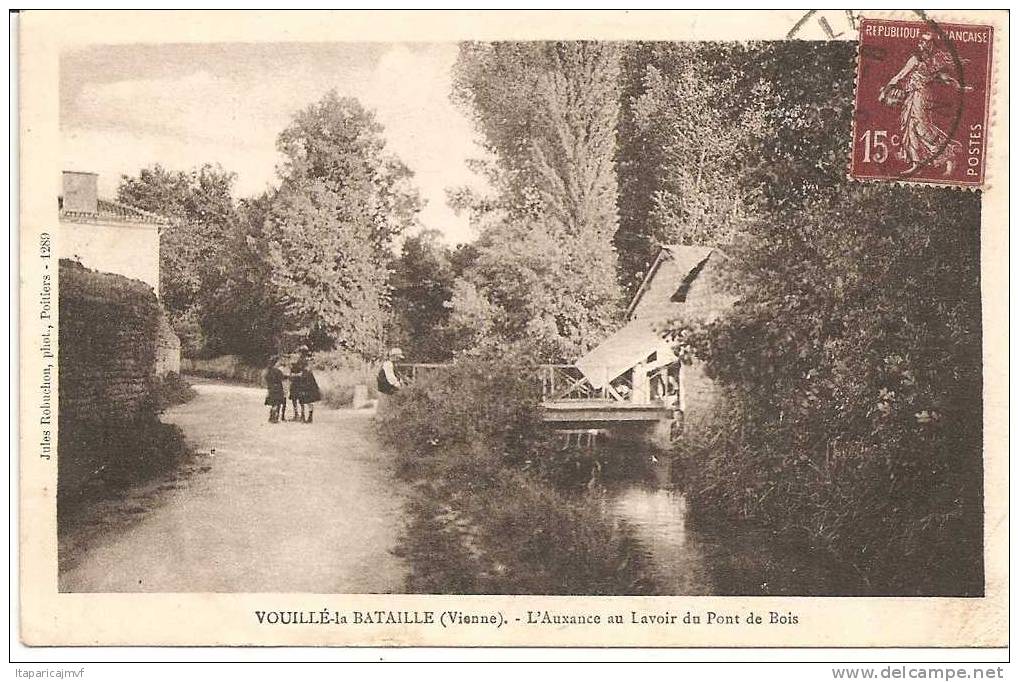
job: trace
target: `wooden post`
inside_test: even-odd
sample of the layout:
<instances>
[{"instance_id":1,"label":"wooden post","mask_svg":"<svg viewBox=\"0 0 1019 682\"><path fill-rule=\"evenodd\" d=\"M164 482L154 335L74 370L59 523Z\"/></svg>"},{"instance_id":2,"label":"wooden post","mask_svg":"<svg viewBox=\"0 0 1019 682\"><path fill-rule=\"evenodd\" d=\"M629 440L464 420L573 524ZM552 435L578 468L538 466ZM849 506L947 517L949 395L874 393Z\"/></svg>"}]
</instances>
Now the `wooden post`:
<instances>
[{"instance_id":1,"label":"wooden post","mask_svg":"<svg viewBox=\"0 0 1019 682\"><path fill-rule=\"evenodd\" d=\"M604 398L608 398L608 386L609 384L608 371L607 367L601 367L599 370L599 376L600 384L599 397Z\"/></svg>"},{"instance_id":2,"label":"wooden post","mask_svg":"<svg viewBox=\"0 0 1019 682\"><path fill-rule=\"evenodd\" d=\"M648 375L645 363L642 362L635 365L632 370L632 389L633 402L639 404L644 404L649 402L649 388Z\"/></svg>"},{"instance_id":3,"label":"wooden post","mask_svg":"<svg viewBox=\"0 0 1019 682\"><path fill-rule=\"evenodd\" d=\"M685 415L686 409L686 390L684 378L685 372L683 366L678 366L678 405L681 412Z\"/></svg>"}]
</instances>

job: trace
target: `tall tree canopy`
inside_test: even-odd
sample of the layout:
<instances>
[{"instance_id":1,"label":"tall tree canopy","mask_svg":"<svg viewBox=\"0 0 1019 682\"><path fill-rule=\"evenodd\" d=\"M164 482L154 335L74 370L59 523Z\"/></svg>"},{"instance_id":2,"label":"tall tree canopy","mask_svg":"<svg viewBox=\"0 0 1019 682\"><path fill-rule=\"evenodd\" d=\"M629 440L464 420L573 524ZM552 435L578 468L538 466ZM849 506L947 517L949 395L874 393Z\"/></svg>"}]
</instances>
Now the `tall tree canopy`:
<instances>
[{"instance_id":1,"label":"tall tree canopy","mask_svg":"<svg viewBox=\"0 0 1019 682\"><path fill-rule=\"evenodd\" d=\"M474 256L474 247L466 244L453 249L441 242L441 233L436 230L424 230L418 234L406 238L391 277L393 322L390 337L394 345L399 345L409 356L421 361L441 361L450 359L452 350L449 334L449 322L454 283Z\"/></svg>"},{"instance_id":2,"label":"tall tree canopy","mask_svg":"<svg viewBox=\"0 0 1019 682\"><path fill-rule=\"evenodd\" d=\"M548 357L571 356L597 342L619 319L619 291L616 281L616 256L612 241L618 225L614 158L619 107L620 48L610 43L579 42L529 43L462 43L455 69L454 97L472 116L490 157L475 166L488 180L493 191L484 195L463 191L452 194L453 205L468 212L480 233L477 261L457 284L453 299L453 321L463 348L526 339L541 341Z\"/></svg>"},{"instance_id":3,"label":"tall tree canopy","mask_svg":"<svg viewBox=\"0 0 1019 682\"><path fill-rule=\"evenodd\" d=\"M158 164L141 170L137 176L122 176L117 194L119 202L166 216L171 222L160 234L160 286L161 298L170 318L186 349L192 352L204 348L206 341L201 321L211 310L202 294L221 286L230 269L231 245L237 225L237 215L232 194L235 174L210 163L189 172L167 170Z\"/></svg>"},{"instance_id":4,"label":"tall tree canopy","mask_svg":"<svg viewBox=\"0 0 1019 682\"><path fill-rule=\"evenodd\" d=\"M621 226L615 238L620 252L620 277L629 294L635 290L662 244L711 245L726 246L745 228L755 193L741 182L761 162L746 153L771 132L765 115L773 104L773 79L759 67L759 47L736 43L641 43L629 46L624 63L624 93L619 156Z\"/></svg>"},{"instance_id":5,"label":"tall tree canopy","mask_svg":"<svg viewBox=\"0 0 1019 682\"><path fill-rule=\"evenodd\" d=\"M336 345L371 356L382 350L389 298L388 279L393 257L392 241L415 221L421 203L410 183L411 171L386 151L381 124L357 100L332 93L300 112L278 138L278 148L283 156L280 187L267 216L265 231L271 286L281 303L288 331L305 334L321 347Z\"/></svg>"},{"instance_id":6,"label":"tall tree canopy","mask_svg":"<svg viewBox=\"0 0 1019 682\"><path fill-rule=\"evenodd\" d=\"M268 191L253 198L243 199L238 203L236 229L232 230L225 245L227 270L220 286L203 292L206 311L201 320L210 352L237 354L258 363L278 349L278 342L284 330L281 300L274 293L271 283L271 272L266 254L267 250L265 227L274 194Z\"/></svg>"}]
</instances>

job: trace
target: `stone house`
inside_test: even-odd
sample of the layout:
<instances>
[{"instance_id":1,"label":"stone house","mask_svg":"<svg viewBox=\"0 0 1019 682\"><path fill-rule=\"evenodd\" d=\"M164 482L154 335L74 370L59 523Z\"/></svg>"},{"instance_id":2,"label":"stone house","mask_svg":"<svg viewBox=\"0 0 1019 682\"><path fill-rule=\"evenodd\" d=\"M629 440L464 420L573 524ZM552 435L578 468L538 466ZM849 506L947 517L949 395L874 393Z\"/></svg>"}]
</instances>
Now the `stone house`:
<instances>
[{"instance_id":1,"label":"stone house","mask_svg":"<svg viewBox=\"0 0 1019 682\"><path fill-rule=\"evenodd\" d=\"M60 257L75 261L92 270L117 274L142 281L152 287L158 297L159 291L159 263L160 231L169 222L161 216L98 197L98 174L85 172L63 171L63 191L58 200L59 212L59 231L56 242Z\"/></svg>"},{"instance_id":2,"label":"stone house","mask_svg":"<svg viewBox=\"0 0 1019 682\"><path fill-rule=\"evenodd\" d=\"M64 171L62 175L62 193L58 198L59 226L56 238L56 250L59 258L74 262L92 271L120 275L144 283L159 297L160 234L169 221L162 216L98 197L98 175L90 172ZM180 343L165 315L160 314L158 325L155 374L160 376L170 371L180 372Z\"/></svg>"}]
</instances>

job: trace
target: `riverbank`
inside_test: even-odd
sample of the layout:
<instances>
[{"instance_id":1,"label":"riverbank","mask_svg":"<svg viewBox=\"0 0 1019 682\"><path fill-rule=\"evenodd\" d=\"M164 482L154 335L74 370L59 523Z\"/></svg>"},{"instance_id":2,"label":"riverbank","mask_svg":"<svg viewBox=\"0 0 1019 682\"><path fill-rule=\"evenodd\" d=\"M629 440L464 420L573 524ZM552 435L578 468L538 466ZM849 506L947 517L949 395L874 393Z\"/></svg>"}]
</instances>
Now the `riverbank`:
<instances>
[{"instance_id":1,"label":"riverbank","mask_svg":"<svg viewBox=\"0 0 1019 682\"><path fill-rule=\"evenodd\" d=\"M627 523L610 513L591 491L599 487L599 472L607 468L593 453L557 448L542 424L525 367L527 359L504 358L456 362L448 371L423 380L396 395L379 431L384 443L396 450L399 475L415 487L407 508L408 522L400 543L410 568L407 590L413 592L491 594L654 594L657 588ZM500 377L498 396L491 393L492 377Z\"/></svg>"},{"instance_id":2,"label":"riverbank","mask_svg":"<svg viewBox=\"0 0 1019 682\"><path fill-rule=\"evenodd\" d=\"M396 453L397 471L415 487L407 507L407 524L399 547L409 566L407 591L441 593L740 595L864 595L871 589L864 578L820 546L792 542L772 530L712 514L711 507L695 507L698 462L677 452L654 451L642 443L602 440L594 449L562 448L542 422L524 370L528 360L509 358L464 361L397 394L380 428L382 438ZM499 393L491 393L493 377L499 377Z\"/></svg>"},{"instance_id":3,"label":"riverbank","mask_svg":"<svg viewBox=\"0 0 1019 682\"><path fill-rule=\"evenodd\" d=\"M569 497L524 473L501 472L479 485L419 483L407 508L409 521L402 538L400 553L411 566L406 591L417 593L466 594L551 594L584 595L653 594L657 591L644 558L626 524L603 511L596 498L585 495Z\"/></svg>"},{"instance_id":4,"label":"riverbank","mask_svg":"<svg viewBox=\"0 0 1019 682\"><path fill-rule=\"evenodd\" d=\"M625 523L631 529L639 550L643 553L659 593L675 595L729 595L838 596L867 594L867 585L851 568L813 547L788 543L767 529L714 518L691 502L683 472L685 463L681 459L661 456L657 462L608 483L602 493L602 503L608 512Z\"/></svg>"}]
</instances>

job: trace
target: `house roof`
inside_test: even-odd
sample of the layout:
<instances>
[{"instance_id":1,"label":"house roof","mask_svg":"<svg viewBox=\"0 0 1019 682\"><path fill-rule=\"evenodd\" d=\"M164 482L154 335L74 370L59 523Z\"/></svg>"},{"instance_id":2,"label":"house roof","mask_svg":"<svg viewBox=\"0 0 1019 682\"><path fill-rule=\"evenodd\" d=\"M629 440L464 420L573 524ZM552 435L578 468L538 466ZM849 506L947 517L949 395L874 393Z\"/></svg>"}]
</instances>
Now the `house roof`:
<instances>
[{"instance_id":1,"label":"house roof","mask_svg":"<svg viewBox=\"0 0 1019 682\"><path fill-rule=\"evenodd\" d=\"M58 198L59 218L65 220L83 222L106 221L165 225L169 223L168 219L160 215L146 211L114 201L105 199L98 199L97 212L68 211L63 209L63 196Z\"/></svg>"},{"instance_id":2,"label":"house roof","mask_svg":"<svg viewBox=\"0 0 1019 682\"><path fill-rule=\"evenodd\" d=\"M641 299L647 291L651 282L655 277L662 276L675 283L677 290L699 272L700 267L715 250L713 246L662 245L655 260L642 281L626 310L626 319L630 318Z\"/></svg>"}]
</instances>

